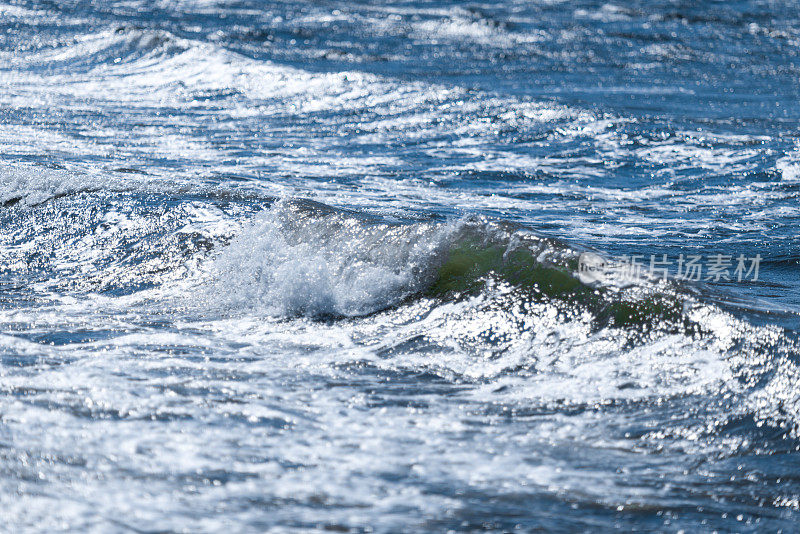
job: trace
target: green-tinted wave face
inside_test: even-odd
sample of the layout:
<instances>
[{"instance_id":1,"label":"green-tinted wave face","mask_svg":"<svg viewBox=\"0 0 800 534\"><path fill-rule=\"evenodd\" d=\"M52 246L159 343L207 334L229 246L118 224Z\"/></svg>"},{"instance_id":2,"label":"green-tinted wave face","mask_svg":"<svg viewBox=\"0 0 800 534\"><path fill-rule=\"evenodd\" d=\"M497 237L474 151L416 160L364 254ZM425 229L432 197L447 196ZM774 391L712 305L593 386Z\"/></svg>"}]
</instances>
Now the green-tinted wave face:
<instances>
[{"instance_id":1,"label":"green-tinted wave face","mask_svg":"<svg viewBox=\"0 0 800 534\"><path fill-rule=\"evenodd\" d=\"M446 260L439 270L437 279L429 290L432 295L443 295L456 292L471 292L483 286L483 279L488 275L494 275L513 285L536 290L551 296L580 293L589 289L576 278L564 267L546 266L538 261L532 250L525 248L510 250L498 244L485 244L471 238L457 243L448 251Z\"/></svg>"},{"instance_id":2,"label":"green-tinted wave face","mask_svg":"<svg viewBox=\"0 0 800 534\"><path fill-rule=\"evenodd\" d=\"M501 281L510 285L528 300L553 302L563 309L568 308L574 313L576 307L593 315L599 326L634 327L676 327L694 329L685 318L683 300L676 292L657 291L654 286L626 290L585 284L577 277L579 253L559 243L544 239L532 238L523 240L503 239L495 235L478 235L474 232L466 232L457 238L446 252L433 282L425 293L429 296L444 298L457 298L462 295L473 295L479 293L489 280Z\"/></svg>"}]
</instances>

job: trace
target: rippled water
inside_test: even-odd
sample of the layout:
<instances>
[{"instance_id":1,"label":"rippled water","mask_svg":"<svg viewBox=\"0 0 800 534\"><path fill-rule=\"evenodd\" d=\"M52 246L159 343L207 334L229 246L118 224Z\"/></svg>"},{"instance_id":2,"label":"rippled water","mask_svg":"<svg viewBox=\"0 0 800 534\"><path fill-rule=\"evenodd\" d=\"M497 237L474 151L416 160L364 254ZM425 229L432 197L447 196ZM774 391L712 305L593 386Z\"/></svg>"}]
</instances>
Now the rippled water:
<instances>
[{"instance_id":1,"label":"rippled water","mask_svg":"<svg viewBox=\"0 0 800 534\"><path fill-rule=\"evenodd\" d=\"M431 1L354 2L126 1L4 2L0 11L0 530L27 531L165 532L540 530L794 531L800 514L800 85L800 12L793 2L527 2L467 3ZM580 256L590 250L615 263L632 256L762 256L758 280L587 280L580 277Z\"/></svg>"}]
</instances>

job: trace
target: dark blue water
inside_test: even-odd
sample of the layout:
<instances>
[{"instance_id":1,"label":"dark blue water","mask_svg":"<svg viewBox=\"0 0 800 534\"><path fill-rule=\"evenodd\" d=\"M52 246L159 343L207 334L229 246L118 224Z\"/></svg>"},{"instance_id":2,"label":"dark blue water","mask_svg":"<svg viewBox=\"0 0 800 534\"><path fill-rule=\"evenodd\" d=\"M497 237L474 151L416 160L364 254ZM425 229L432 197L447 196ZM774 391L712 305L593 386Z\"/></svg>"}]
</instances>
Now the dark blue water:
<instances>
[{"instance_id":1,"label":"dark blue water","mask_svg":"<svg viewBox=\"0 0 800 534\"><path fill-rule=\"evenodd\" d=\"M0 524L10 532L514 531L794 531L800 508L800 236L800 9L793 2L371 2L131 1L0 3ZM582 267L588 255L606 263L602 273L588 278ZM695 255L704 269L696 281L684 275L684 262ZM654 259L667 259L668 280L648 271ZM620 276L633 257L643 266L638 276ZM726 260L721 277L709 269L720 255Z\"/></svg>"}]
</instances>

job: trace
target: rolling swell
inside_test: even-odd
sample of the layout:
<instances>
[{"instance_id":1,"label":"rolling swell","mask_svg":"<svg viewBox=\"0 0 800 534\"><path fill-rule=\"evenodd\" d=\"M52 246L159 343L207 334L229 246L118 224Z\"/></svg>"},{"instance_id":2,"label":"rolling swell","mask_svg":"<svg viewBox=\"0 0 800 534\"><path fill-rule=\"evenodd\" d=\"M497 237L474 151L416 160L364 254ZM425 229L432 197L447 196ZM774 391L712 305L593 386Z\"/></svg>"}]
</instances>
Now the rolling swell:
<instances>
[{"instance_id":1,"label":"rolling swell","mask_svg":"<svg viewBox=\"0 0 800 534\"><path fill-rule=\"evenodd\" d=\"M800 415L792 392L798 379L796 342L778 328L752 325L737 316L735 302L725 312L718 306L725 296L674 281L656 282L645 278L623 285L608 282L582 283L577 272L580 254L592 250L539 234L524 226L477 216L451 220L399 221L302 200L282 200L211 190L189 194L179 187L180 195L127 182L126 190L95 190L96 179L68 173L15 168L4 198L19 199L3 208L5 223L11 230L2 243L16 268L4 273L6 285L26 277L38 281L28 290L29 298L51 298L67 291L106 295L112 310L114 299L169 317L174 309L192 310L214 320L251 315L345 325L360 321L398 320L411 312L403 334L375 354L404 354L423 340L426 351L450 353L440 361L432 359L433 368L470 379L504 376L509 373L524 382L541 375L544 356L565 353L549 364L559 366L576 357L627 361L642 350L659 365L690 365L696 387L720 386L739 392L743 383L748 399L758 399L759 419L795 431ZM638 362L616 384L620 391L652 395L659 391L675 393L674 384L662 387L645 379ZM682 346L689 359L677 359L663 344ZM492 355L488 368L471 360L483 352Z\"/></svg>"},{"instance_id":2,"label":"rolling swell","mask_svg":"<svg viewBox=\"0 0 800 534\"><path fill-rule=\"evenodd\" d=\"M694 393L709 387L715 394L740 394L748 416L794 433L798 428L800 409L789 384L798 384L798 346L787 333L773 327L757 327L716 306L721 296L674 281L656 283L645 278L626 286L583 283L577 275L578 259L585 250L510 223L472 218L449 222L388 223L304 201L281 201L254 217L254 222L213 257L212 301L238 316L242 309L276 315L347 323L365 316L369 322L413 312L422 314L406 325L408 332L389 348L380 349L382 354L402 354L425 338L426 351L456 351L441 362L428 362L434 368L444 367L466 379L512 376L523 381L541 379L543 354L564 353L562 365L585 350L583 358L625 360L624 380L601 375L622 391L633 390L645 395L677 393L676 384L647 384L640 361L634 364L628 359L644 353L650 364L691 372L676 382ZM492 364L470 368L468 362L483 351L491 355ZM474 331L466 325L487 322Z\"/></svg>"},{"instance_id":3,"label":"rolling swell","mask_svg":"<svg viewBox=\"0 0 800 534\"><path fill-rule=\"evenodd\" d=\"M384 223L301 201L283 201L255 217L255 222L222 251L211 264L226 280L221 286L234 307L277 304L274 313L318 317L349 317L374 313L412 299L429 298L452 301L480 295L490 285L504 283L525 301L556 303L569 315L592 314L597 328L616 327L676 329L687 332L700 328L687 319L685 311L691 291L674 282L659 285L644 278L633 288L583 283L578 277L579 256L590 249L573 247L562 241L539 235L523 226L480 218L466 218L450 222Z\"/></svg>"},{"instance_id":4,"label":"rolling swell","mask_svg":"<svg viewBox=\"0 0 800 534\"><path fill-rule=\"evenodd\" d=\"M721 294L707 294L674 280L658 283L642 276L635 284L583 283L578 275L578 257L591 249L544 236L522 225L478 217L469 217L446 222L383 222L380 217L341 210L306 200L280 200L215 189L191 196L181 185L174 189L129 180L115 182L107 177L82 176L57 170L8 167L0 198L6 208L15 208L18 222L17 242L32 238L49 247L48 257L67 257L66 248L113 233L116 246L103 246L108 259L99 259L84 287L98 289L123 287L108 272L115 264L112 258L123 257L128 270L162 259L167 266L149 274L170 275L177 269L186 280L215 277L226 296L217 296L231 308L260 306L279 314L337 318L372 314L414 299L425 298L453 301L480 295L489 285L504 284L526 300L558 303L573 314L588 312L599 327L680 328L687 333L703 331L686 314L692 303L726 302ZM57 236L61 218L75 219L86 204L101 199L107 207L94 211L79 224L85 231L71 235L72 242ZM190 260L197 271L188 275L183 263ZM127 278L145 279L146 268ZM269 308L288 294L286 305ZM171 260L165 261L173 249L181 252ZM105 285L92 285L91 279L103 279ZM165 281L151 276L151 286ZM64 247L58 253L52 246L59 243ZM154 248L153 240L165 240ZM37 227L39 235L29 233Z\"/></svg>"}]
</instances>

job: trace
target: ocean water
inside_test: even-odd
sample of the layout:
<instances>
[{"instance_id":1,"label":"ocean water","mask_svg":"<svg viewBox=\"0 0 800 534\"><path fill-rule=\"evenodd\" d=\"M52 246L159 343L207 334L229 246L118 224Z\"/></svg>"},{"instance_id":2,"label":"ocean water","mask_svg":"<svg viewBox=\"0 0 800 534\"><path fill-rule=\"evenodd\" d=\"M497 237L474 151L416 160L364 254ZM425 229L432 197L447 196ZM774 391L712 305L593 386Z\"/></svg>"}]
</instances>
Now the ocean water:
<instances>
[{"instance_id":1,"label":"ocean water","mask_svg":"<svg viewBox=\"0 0 800 534\"><path fill-rule=\"evenodd\" d=\"M789 1L500 1L496 2L227 0L3 1L0 5L0 530L10 532L207 532L682 531L793 532L800 518L800 5ZM697 255L704 270L697 280L678 271ZM600 275L584 271L587 256L607 264ZM655 259L669 263L667 278L647 269ZM726 260L722 276L712 275L713 257ZM643 272L631 276L637 257Z\"/></svg>"}]
</instances>

